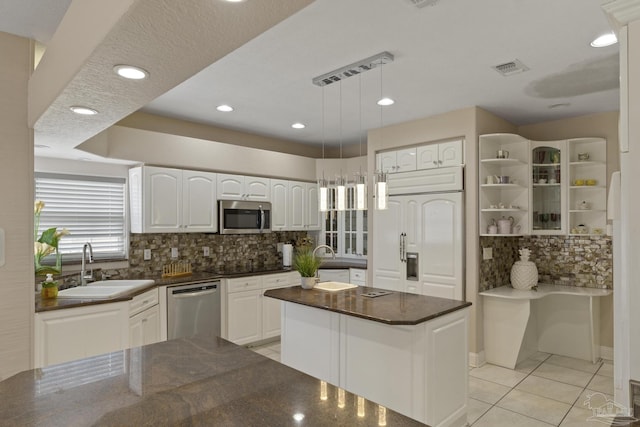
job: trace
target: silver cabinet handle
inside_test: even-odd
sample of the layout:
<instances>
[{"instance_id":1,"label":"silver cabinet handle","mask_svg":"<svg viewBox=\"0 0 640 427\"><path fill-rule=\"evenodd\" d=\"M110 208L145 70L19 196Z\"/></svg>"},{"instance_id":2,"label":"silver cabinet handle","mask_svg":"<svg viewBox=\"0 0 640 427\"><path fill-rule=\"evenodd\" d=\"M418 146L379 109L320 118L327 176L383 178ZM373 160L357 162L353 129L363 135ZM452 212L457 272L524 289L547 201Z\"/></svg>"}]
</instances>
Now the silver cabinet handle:
<instances>
[{"instance_id":1,"label":"silver cabinet handle","mask_svg":"<svg viewBox=\"0 0 640 427\"><path fill-rule=\"evenodd\" d=\"M440 160L438 162L440 165L444 163L442 162L444 161Z\"/></svg>"},{"instance_id":2,"label":"silver cabinet handle","mask_svg":"<svg viewBox=\"0 0 640 427\"><path fill-rule=\"evenodd\" d=\"M400 260L402 263L403 259L403 233L401 233L400 236L399 242Z\"/></svg>"}]
</instances>

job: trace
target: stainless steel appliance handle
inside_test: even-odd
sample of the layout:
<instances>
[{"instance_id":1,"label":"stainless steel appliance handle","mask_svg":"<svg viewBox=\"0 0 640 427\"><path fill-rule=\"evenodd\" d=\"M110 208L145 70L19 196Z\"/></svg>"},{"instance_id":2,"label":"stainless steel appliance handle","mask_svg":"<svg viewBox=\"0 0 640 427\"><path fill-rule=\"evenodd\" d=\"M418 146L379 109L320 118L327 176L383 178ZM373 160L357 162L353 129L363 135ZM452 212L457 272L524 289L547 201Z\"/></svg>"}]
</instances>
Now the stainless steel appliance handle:
<instances>
[{"instance_id":1,"label":"stainless steel appliance handle","mask_svg":"<svg viewBox=\"0 0 640 427\"><path fill-rule=\"evenodd\" d=\"M400 233L399 242L399 250L400 260L402 263L403 259L403 233Z\"/></svg>"},{"instance_id":2,"label":"stainless steel appliance handle","mask_svg":"<svg viewBox=\"0 0 640 427\"><path fill-rule=\"evenodd\" d=\"M202 296L216 293L216 291L213 291L209 290L207 291L197 291L189 293L187 293L173 294L172 297L177 299L186 298L197 296Z\"/></svg>"},{"instance_id":3,"label":"stainless steel appliance handle","mask_svg":"<svg viewBox=\"0 0 640 427\"><path fill-rule=\"evenodd\" d=\"M407 234L405 233L403 233L403 258L404 262L407 262L407 255L406 249L407 251L406 244L406 238Z\"/></svg>"},{"instance_id":4,"label":"stainless steel appliance handle","mask_svg":"<svg viewBox=\"0 0 640 427\"><path fill-rule=\"evenodd\" d=\"M259 207L260 213L260 224L259 228L261 232L263 231L265 222L265 214L261 204Z\"/></svg>"}]
</instances>

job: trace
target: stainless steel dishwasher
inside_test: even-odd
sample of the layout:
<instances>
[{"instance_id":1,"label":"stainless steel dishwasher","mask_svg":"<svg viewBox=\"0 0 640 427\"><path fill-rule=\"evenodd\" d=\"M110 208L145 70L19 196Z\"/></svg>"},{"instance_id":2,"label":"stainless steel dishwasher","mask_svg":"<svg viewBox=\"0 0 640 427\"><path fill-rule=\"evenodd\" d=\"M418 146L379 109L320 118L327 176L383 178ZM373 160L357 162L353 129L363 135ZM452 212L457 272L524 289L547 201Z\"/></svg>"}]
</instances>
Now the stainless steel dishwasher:
<instances>
[{"instance_id":1,"label":"stainless steel dishwasher","mask_svg":"<svg viewBox=\"0 0 640 427\"><path fill-rule=\"evenodd\" d=\"M220 281L205 283L167 287L167 317L168 327L167 334L169 339L183 337L189 337L197 335L214 336L219 336L221 331L221 314Z\"/></svg>"}]
</instances>

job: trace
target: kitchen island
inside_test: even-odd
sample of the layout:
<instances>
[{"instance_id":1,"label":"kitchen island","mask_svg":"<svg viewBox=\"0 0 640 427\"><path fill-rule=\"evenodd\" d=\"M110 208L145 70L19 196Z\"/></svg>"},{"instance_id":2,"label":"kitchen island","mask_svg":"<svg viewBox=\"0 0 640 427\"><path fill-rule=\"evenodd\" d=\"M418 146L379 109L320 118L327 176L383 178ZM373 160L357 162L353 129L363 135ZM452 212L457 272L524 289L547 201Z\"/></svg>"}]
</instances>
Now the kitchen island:
<instances>
[{"instance_id":1,"label":"kitchen island","mask_svg":"<svg viewBox=\"0 0 640 427\"><path fill-rule=\"evenodd\" d=\"M462 426L466 424L468 355L468 302L362 287L339 291L306 290L298 286L266 291L265 296L282 300L281 359L283 363L349 391L380 403L396 411L433 426Z\"/></svg>"},{"instance_id":2,"label":"kitchen island","mask_svg":"<svg viewBox=\"0 0 640 427\"><path fill-rule=\"evenodd\" d=\"M287 425L316 426L361 425L417 426L422 424L350 393L343 393L333 386L220 338L191 338L172 340L23 372L0 382L0 424L8 426L220 426L283 426Z\"/></svg>"}]
</instances>

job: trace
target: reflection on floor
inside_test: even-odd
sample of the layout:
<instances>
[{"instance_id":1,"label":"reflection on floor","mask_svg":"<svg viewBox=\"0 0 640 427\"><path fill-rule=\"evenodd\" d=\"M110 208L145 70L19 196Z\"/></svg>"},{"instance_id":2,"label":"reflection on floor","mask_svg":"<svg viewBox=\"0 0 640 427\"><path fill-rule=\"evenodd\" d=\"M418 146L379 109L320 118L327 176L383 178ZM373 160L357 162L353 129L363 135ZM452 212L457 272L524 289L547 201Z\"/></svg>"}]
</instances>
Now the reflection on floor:
<instances>
[{"instance_id":1,"label":"reflection on floor","mask_svg":"<svg viewBox=\"0 0 640 427\"><path fill-rule=\"evenodd\" d=\"M572 427L598 427L608 425L602 418L593 419L594 409L613 400L613 364L609 361L593 364L587 361L543 353L538 353L520 364L513 370L487 364L479 368L471 368L469 372L469 395L468 418L469 425L475 427L547 427L551 426ZM280 342L274 342L250 349L270 358L280 362Z\"/></svg>"}]
</instances>

